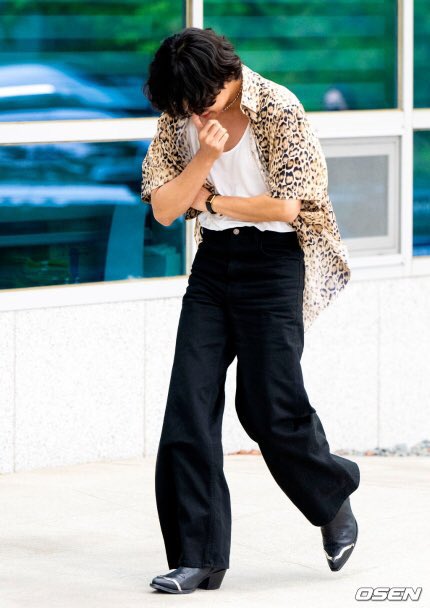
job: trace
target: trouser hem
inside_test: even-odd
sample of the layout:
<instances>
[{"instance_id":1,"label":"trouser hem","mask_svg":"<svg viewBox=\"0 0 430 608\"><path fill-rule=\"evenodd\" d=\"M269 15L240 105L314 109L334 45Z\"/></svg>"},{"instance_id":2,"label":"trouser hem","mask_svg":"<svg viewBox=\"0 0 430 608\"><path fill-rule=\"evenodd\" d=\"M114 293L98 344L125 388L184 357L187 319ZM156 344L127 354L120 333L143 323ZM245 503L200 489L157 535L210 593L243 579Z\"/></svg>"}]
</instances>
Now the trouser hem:
<instances>
[{"instance_id":1,"label":"trouser hem","mask_svg":"<svg viewBox=\"0 0 430 608\"><path fill-rule=\"evenodd\" d=\"M357 483L355 482L345 487L339 492L338 496L338 500L334 505L332 510L329 516L322 520L315 520L311 522L313 525L321 527L327 524L332 521L338 512L343 503L358 487ZM331 497L331 501L333 502L335 498Z\"/></svg>"},{"instance_id":2,"label":"trouser hem","mask_svg":"<svg viewBox=\"0 0 430 608\"><path fill-rule=\"evenodd\" d=\"M203 568L208 567L222 569L227 569L229 568L229 564L225 565L226 564L216 564L205 562L207 563L201 563L183 560L176 567L184 566L185 567ZM175 566L170 566L174 569Z\"/></svg>"}]
</instances>

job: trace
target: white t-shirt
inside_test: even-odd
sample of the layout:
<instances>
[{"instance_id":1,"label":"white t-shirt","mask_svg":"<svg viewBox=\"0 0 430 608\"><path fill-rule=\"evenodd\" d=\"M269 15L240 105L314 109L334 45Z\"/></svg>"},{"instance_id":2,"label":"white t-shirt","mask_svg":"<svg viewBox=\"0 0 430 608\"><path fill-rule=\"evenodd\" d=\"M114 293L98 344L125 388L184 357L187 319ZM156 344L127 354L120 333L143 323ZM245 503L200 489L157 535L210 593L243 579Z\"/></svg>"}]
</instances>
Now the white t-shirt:
<instances>
[{"instance_id":1,"label":"white t-shirt","mask_svg":"<svg viewBox=\"0 0 430 608\"><path fill-rule=\"evenodd\" d=\"M259 195L268 191L268 187L251 152L250 136L252 138L250 123L249 121L247 127L240 141L230 150L223 152L220 157L216 159L207 178L215 187L218 193L225 196L240 196L247 197ZM237 226L255 226L262 231L267 230L282 232L295 231L291 224L281 221L266 221L260 222L244 221L220 214L211 214L208 210L199 214L199 220L202 227L214 230L220 230ZM200 148L197 129L190 117L187 126L187 133L193 156Z\"/></svg>"}]
</instances>

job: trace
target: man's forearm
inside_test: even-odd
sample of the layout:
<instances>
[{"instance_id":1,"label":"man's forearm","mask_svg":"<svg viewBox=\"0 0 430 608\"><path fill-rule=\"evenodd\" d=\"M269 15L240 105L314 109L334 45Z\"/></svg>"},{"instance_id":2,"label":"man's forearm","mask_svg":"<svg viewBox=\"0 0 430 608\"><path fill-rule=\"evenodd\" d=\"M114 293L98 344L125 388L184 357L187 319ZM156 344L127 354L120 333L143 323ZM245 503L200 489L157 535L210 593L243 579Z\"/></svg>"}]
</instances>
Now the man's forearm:
<instances>
[{"instance_id":1,"label":"man's forearm","mask_svg":"<svg viewBox=\"0 0 430 608\"><path fill-rule=\"evenodd\" d=\"M160 224L169 225L178 217L185 213L192 203L205 182L207 176L212 168L213 162L209 160L198 151L182 172L176 177L157 189L151 197L154 216Z\"/></svg>"},{"instance_id":2,"label":"man's forearm","mask_svg":"<svg viewBox=\"0 0 430 608\"><path fill-rule=\"evenodd\" d=\"M272 221L278 221L291 222L296 218L300 210L300 202L296 199L281 199L273 198L268 194L264 193L256 196L248 197L225 196L217 195L212 204L213 210L220 214L228 216L238 220L255 222Z\"/></svg>"}]
</instances>

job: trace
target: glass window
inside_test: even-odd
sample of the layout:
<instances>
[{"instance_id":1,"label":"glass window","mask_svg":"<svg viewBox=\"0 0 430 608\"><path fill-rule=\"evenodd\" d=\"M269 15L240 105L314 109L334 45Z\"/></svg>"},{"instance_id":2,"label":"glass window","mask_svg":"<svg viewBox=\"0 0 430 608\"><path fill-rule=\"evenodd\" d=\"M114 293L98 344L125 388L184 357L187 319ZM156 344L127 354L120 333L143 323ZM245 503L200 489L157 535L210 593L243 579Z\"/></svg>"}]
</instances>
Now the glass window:
<instances>
[{"instance_id":1,"label":"glass window","mask_svg":"<svg viewBox=\"0 0 430 608\"><path fill-rule=\"evenodd\" d=\"M297 95L307 110L381 109L397 107L397 1L375 2L371 0L349 0L345 2L327 2L323 0L255 0L247 2L226 0L204 0L204 27L211 27L217 32L222 32L234 45L243 62L264 76L287 87Z\"/></svg>"},{"instance_id":2,"label":"glass window","mask_svg":"<svg viewBox=\"0 0 430 608\"><path fill-rule=\"evenodd\" d=\"M169 0L161 2L143 2L136 0L101 2L61 1L41 2L6 0L2 2L0 26L0 121L32 121L39 120L136 117L155 115L143 93L141 88L147 77L147 68L161 40L184 26L184 2Z\"/></svg>"},{"instance_id":3,"label":"glass window","mask_svg":"<svg viewBox=\"0 0 430 608\"><path fill-rule=\"evenodd\" d=\"M0 146L0 289L106 281L132 278L180 275L185 273L185 223L182 216L167 227L160 225L153 217L150 206L140 201L141 164L150 142L146 141L89 143L82 142Z\"/></svg>"},{"instance_id":4,"label":"glass window","mask_svg":"<svg viewBox=\"0 0 430 608\"><path fill-rule=\"evenodd\" d=\"M430 147L430 131L416 131L414 134L414 171L413 194L413 255L430 255Z\"/></svg>"},{"instance_id":5,"label":"glass window","mask_svg":"<svg viewBox=\"0 0 430 608\"><path fill-rule=\"evenodd\" d=\"M399 140L396 136L379 138L358 138L342 140L326 140L322 142L326 157L329 177L329 194L332 201L342 237L348 240L348 247L352 255L373 255L399 252L399 151Z\"/></svg>"},{"instance_id":6,"label":"glass window","mask_svg":"<svg viewBox=\"0 0 430 608\"><path fill-rule=\"evenodd\" d=\"M415 0L414 3L414 107L419 108L430 107L430 82L428 76L428 66L430 62L430 5L428 0Z\"/></svg>"}]
</instances>

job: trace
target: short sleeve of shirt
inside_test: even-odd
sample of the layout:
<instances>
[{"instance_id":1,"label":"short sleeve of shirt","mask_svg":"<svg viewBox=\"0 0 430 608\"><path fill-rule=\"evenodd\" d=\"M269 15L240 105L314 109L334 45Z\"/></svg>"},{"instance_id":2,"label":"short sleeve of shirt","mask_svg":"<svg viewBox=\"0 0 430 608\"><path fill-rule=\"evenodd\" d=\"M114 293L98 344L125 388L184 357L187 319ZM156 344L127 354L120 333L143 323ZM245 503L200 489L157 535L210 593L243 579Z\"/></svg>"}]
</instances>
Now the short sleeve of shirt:
<instances>
[{"instance_id":1,"label":"short sleeve of shirt","mask_svg":"<svg viewBox=\"0 0 430 608\"><path fill-rule=\"evenodd\" d=\"M143 202L151 203L151 191L156 188L162 185L179 175L181 171L172 154L168 154L166 150L165 140L166 136L165 125L167 118L162 114L159 118L157 124L157 131L148 148L147 153L142 163L141 198Z\"/></svg>"},{"instance_id":2,"label":"short sleeve of shirt","mask_svg":"<svg viewBox=\"0 0 430 608\"><path fill-rule=\"evenodd\" d=\"M269 172L269 188L272 197L286 199L290 198L313 202L313 206L319 207L327 192L327 185L328 181L326 160L319 140L306 115L303 105L299 103L285 106L276 110L273 126L270 149Z\"/></svg>"}]
</instances>

